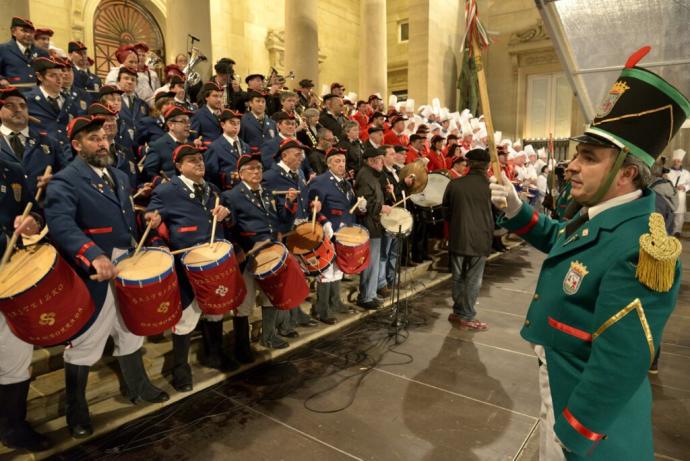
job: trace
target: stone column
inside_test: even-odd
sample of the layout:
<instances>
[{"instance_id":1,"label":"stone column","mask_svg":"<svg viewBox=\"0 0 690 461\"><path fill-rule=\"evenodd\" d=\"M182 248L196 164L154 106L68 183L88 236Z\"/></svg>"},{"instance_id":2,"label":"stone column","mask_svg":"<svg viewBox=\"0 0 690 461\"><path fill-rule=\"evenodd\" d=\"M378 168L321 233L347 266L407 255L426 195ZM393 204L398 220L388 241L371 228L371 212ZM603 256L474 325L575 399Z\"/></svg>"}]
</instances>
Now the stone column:
<instances>
[{"instance_id":1,"label":"stone column","mask_svg":"<svg viewBox=\"0 0 690 461\"><path fill-rule=\"evenodd\" d=\"M383 99L387 102L387 41L386 0L360 0L360 39L359 78L359 99L366 99L370 94L380 93Z\"/></svg>"},{"instance_id":2,"label":"stone column","mask_svg":"<svg viewBox=\"0 0 690 461\"><path fill-rule=\"evenodd\" d=\"M3 42L7 41L11 36L10 29L11 18L15 16L31 19L30 17L29 4L29 0L0 0L0 11L2 11L2 21L0 24L0 40Z\"/></svg>"},{"instance_id":3,"label":"stone column","mask_svg":"<svg viewBox=\"0 0 690 461\"><path fill-rule=\"evenodd\" d=\"M204 80L208 79L212 73L213 64L212 59L211 26L210 4L209 0L190 1L186 0L167 0L167 15L165 28L166 50L167 61L172 62L177 54L186 52L186 47L189 33L201 40L194 45L208 58L208 61L199 63L194 69L200 74Z\"/></svg>"},{"instance_id":4,"label":"stone column","mask_svg":"<svg viewBox=\"0 0 690 461\"><path fill-rule=\"evenodd\" d=\"M318 47L318 0L285 0L285 61L284 76L291 71L295 72L295 83L305 78L310 79L315 83L315 88L319 88L318 83L319 78Z\"/></svg>"}]
</instances>

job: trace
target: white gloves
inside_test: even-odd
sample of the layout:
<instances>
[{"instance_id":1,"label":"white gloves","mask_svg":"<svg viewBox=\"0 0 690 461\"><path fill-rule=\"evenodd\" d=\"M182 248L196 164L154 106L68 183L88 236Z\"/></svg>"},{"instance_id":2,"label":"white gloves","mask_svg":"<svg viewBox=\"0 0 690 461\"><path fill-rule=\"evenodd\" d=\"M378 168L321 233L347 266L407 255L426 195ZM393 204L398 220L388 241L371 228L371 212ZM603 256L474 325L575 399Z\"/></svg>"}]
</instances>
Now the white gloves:
<instances>
[{"instance_id":1,"label":"white gloves","mask_svg":"<svg viewBox=\"0 0 690 461\"><path fill-rule=\"evenodd\" d=\"M329 240L333 238L334 233L331 222L330 221L323 225L323 228L325 239Z\"/></svg>"},{"instance_id":2,"label":"white gloves","mask_svg":"<svg viewBox=\"0 0 690 461\"><path fill-rule=\"evenodd\" d=\"M522 205L522 203L512 183L509 181L504 172L502 172L503 184L497 184L495 177L490 178L491 201L496 207L504 211L506 217L510 219L518 213Z\"/></svg>"},{"instance_id":3,"label":"white gloves","mask_svg":"<svg viewBox=\"0 0 690 461\"><path fill-rule=\"evenodd\" d=\"M368 203L366 199L363 197L361 197L358 207L359 211L363 213L366 212L367 203Z\"/></svg>"}]
</instances>

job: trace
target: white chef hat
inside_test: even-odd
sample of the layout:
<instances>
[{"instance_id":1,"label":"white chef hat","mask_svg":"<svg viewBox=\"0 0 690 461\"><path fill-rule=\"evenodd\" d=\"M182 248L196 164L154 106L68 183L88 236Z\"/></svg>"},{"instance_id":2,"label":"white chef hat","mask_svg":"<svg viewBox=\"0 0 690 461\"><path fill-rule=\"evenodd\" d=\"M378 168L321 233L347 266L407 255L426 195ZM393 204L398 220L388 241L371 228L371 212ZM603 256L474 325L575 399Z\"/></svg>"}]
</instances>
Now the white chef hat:
<instances>
[{"instance_id":1,"label":"white chef hat","mask_svg":"<svg viewBox=\"0 0 690 461\"><path fill-rule=\"evenodd\" d=\"M536 152L531 144L529 144L524 147L524 151L523 152L527 155L536 155Z\"/></svg>"},{"instance_id":2,"label":"white chef hat","mask_svg":"<svg viewBox=\"0 0 690 461\"><path fill-rule=\"evenodd\" d=\"M674 160L683 160L686 154L686 151L682 149L677 149L673 151L672 158Z\"/></svg>"}]
</instances>

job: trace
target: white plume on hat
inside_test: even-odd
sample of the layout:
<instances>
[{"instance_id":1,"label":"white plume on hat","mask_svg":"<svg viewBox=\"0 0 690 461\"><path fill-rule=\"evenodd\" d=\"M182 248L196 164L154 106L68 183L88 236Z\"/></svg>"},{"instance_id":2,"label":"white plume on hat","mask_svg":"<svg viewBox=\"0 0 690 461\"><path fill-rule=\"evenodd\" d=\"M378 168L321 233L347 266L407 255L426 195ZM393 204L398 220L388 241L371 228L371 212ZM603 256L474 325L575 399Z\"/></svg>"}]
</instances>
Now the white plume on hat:
<instances>
[{"instance_id":1,"label":"white plume on hat","mask_svg":"<svg viewBox=\"0 0 690 461\"><path fill-rule=\"evenodd\" d=\"M524 147L524 151L523 152L527 155L536 155L536 152L531 144L529 144Z\"/></svg>"},{"instance_id":2,"label":"white plume on hat","mask_svg":"<svg viewBox=\"0 0 690 461\"><path fill-rule=\"evenodd\" d=\"M396 95L395 94L391 94L389 97L388 102L388 106L390 107L394 107L397 103L398 99Z\"/></svg>"},{"instance_id":3,"label":"white plume on hat","mask_svg":"<svg viewBox=\"0 0 690 461\"><path fill-rule=\"evenodd\" d=\"M672 155L672 159L675 160L683 160L686 154L686 151L682 149L677 149L673 151Z\"/></svg>"},{"instance_id":4,"label":"white plume on hat","mask_svg":"<svg viewBox=\"0 0 690 461\"><path fill-rule=\"evenodd\" d=\"M427 105L423 106L422 105L423 109L419 112L423 116L421 117L428 118L433 112L433 111L431 107Z\"/></svg>"},{"instance_id":5,"label":"white plume on hat","mask_svg":"<svg viewBox=\"0 0 690 461\"><path fill-rule=\"evenodd\" d=\"M432 103L433 113L437 115L439 115L441 110L440 99L437 97L436 97L432 99Z\"/></svg>"},{"instance_id":6,"label":"white plume on hat","mask_svg":"<svg viewBox=\"0 0 690 461\"><path fill-rule=\"evenodd\" d=\"M547 158L547 154L546 149L542 147L543 148L539 148L537 151L538 158L543 159Z\"/></svg>"},{"instance_id":7,"label":"white plume on hat","mask_svg":"<svg viewBox=\"0 0 690 461\"><path fill-rule=\"evenodd\" d=\"M475 132L474 138L475 140L483 142L482 140L487 137L488 137L488 132L487 130L486 123L482 121L480 122L479 123L479 130L476 134Z\"/></svg>"},{"instance_id":8,"label":"white plume on hat","mask_svg":"<svg viewBox=\"0 0 690 461\"><path fill-rule=\"evenodd\" d=\"M415 106L415 100L411 98L410 98L405 101L405 107L407 111L409 111L414 112Z\"/></svg>"},{"instance_id":9,"label":"white plume on hat","mask_svg":"<svg viewBox=\"0 0 690 461\"><path fill-rule=\"evenodd\" d=\"M474 118L470 120L470 123L473 131L476 131L480 130L480 121L476 118Z\"/></svg>"},{"instance_id":10,"label":"white plume on hat","mask_svg":"<svg viewBox=\"0 0 690 461\"><path fill-rule=\"evenodd\" d=\"M473 134L473 130L471 125L468 119L465 119L460 121L460 125L462 134L464 136L468 136Z\"/></svg>"}]
</instances>

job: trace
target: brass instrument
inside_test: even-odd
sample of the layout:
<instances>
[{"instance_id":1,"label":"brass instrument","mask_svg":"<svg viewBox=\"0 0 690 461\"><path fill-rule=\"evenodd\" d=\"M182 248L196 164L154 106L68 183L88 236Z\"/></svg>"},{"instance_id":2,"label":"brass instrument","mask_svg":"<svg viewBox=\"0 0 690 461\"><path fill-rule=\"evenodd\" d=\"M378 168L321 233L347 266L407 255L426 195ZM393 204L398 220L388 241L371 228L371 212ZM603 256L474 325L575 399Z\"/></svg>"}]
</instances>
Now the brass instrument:
<instances>
[{"instance_id":1,"label":"brass instrument","mask_svg":"<svg viewBox=\"0 0 690 461\"><path fill-rule=\"evenodd\" d=\"M195 66L200 62L207 60L206 56L202 54L198 48L192 46L190 51L188 51L189 59L187 64L182 70L186 77L185 86L186 84L186 89L199 83L201 79L199 73L194 70Z\"/></svg>"},{"instance_id":2,"label":"brass instrument","mask_svg":"<svg viewBox=\"0 0 690 461\"><path fill-rule=\"evenodd\" d=\"M294 71L290 71L287 76L283 76L279 74L277 70L273 67L271 67L271 71L265 81L264 85L263 90L266 91L273 85L281 85L281 87L284 87L288 79L293 80L295 79L295 75Z\"/></svg>"},{"instance_id":3,"label":"brass instrument","mask_svg":"<svg viewBox=\"0 0 690 461\"><path fill-rule=\"evenodd\" d=\"M151 69L155 69L160 67L162 63L162 59L160 57L157 53L153 51L150 51L146 53L146 57L145 64L147 67Z\"/></svg>"}]
</instances>

